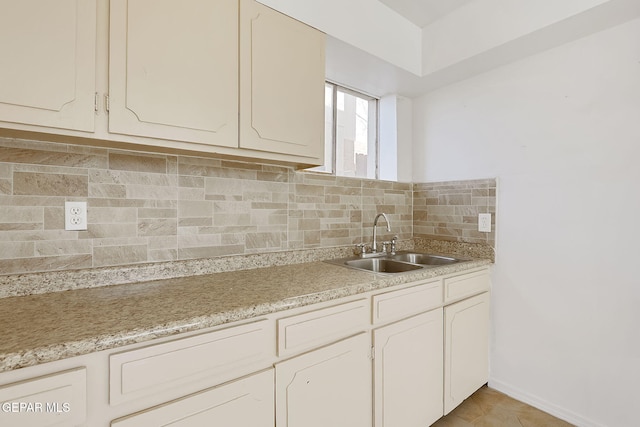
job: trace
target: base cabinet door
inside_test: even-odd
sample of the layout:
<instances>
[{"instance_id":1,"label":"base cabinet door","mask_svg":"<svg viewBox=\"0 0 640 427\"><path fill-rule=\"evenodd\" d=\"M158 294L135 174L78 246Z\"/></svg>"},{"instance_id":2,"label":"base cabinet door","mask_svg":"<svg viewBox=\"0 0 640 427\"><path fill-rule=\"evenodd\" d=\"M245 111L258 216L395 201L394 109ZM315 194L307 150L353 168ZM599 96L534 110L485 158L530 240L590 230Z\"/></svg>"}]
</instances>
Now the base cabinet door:
<instances>
[{"instance_id":1,"label":"base cabinet door","mask_svg":"<svg viewBox=\"0 0 640 427\"><path fill-rule=\"evenodd\" d=\"M237 427L274 427L273 368L236 381L183 398L158 407L111 422L111 427L160 427L164 426L179 427L195 427L214 426Z\"/></svg>"},{"instance_id":2,"label":"base cabinet door","mask_svg":"<svg viewBox=\"0 0 640 427\"><path fill-rule=\"evenodd\" d=\"M371 427L371 379L370 342L367 334L363 333L334 344L301 355L280 363L276 365L276 427Z\"/></svg>"},{"instance_id":3,"label":"base cabinet door","mask_svg":"<svg viewBox=\"0 0 640 427\"><path fill-rule=\"evenodd\" d=\"M373 336L375 352L374 363L374 389L375 427L426 427L441 417L443 413L442 407L443 391L442 383L443 375L443 324L442 309L440 308L373 330Z\"/></svg>"},{"instance_id":4,"label":"base cabinet door","mask_svg":"<svg viewBox=\"0 0 640 427\"><path fill-rule=\"evenodd\" d=\"M489 306L490 302L489 291L481 294L444 307L445 332L444 367L444 413L447 414L488 381L489 367L488 357L489 349Z\"/></svg>"}]
</instances>

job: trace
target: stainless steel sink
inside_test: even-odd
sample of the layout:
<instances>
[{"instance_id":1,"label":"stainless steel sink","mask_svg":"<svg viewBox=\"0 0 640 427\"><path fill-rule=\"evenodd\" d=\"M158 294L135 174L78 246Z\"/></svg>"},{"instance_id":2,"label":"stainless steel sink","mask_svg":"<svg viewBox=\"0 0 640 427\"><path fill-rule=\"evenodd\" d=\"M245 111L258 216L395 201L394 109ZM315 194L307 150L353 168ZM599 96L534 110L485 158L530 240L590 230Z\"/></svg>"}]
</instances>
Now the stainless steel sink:
<instances>
[{"instance_id":1,"label":"stainless steel sink","mask_svg":"<svg viewBox=\"0 0 640 427\"><path fill-rule=\"evenodd\" d=\"M423 268L422 266L388 259L386 258L370 258L366 259L358 259L345 261L345 265L355 268L380 273L397 273L417 270Z\"/></svg>"},{"instance_id":2,"label":"stainless steel sink","mask_svg":"<svg viewBox=\"0 0 640 427\"><path fill-rule=\"evenodd\" d=\"M379 254L363 258L356 256L348 258L329 260L325 262L359 270L377 273L388 274L396 274L414 271L427 268L432 268L464 261L468 259L452 257L444 255L433 254L405 251L407 252L399 252L393 255Z\"/></svg>"},{"instance_id":3,"label":"stainless steel sink","mask_svg":"<svg viewBox=\"0 0 640 427\"><path fill-rule=\"evenodd\" d=\"M446 256L429 254L419 253L399 253L395 255L391 255L390 258L394 260L406 262L414 264L432 266L445 265L455 263L462 261L462 259L455 258Z\"/></svg>"}]
</instances>

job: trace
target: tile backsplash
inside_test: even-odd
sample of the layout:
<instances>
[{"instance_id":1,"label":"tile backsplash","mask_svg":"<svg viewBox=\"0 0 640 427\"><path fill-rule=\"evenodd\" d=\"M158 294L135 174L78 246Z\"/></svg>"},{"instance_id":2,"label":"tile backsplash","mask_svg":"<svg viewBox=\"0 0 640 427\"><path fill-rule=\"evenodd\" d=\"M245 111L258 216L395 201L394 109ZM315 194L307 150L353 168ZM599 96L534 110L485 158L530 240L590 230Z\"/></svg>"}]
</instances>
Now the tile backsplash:
<instances>
[{"instance_id":1,"label":"tile backsplash","mask_svg":"<svg viewBox=\"0 0 640 427\"><path fill-rule=\"evenodd\" d=\"M371 225L376 212L387 212L392 226L392 233L381 232L381 238L397 234L402 241L414 236L413 184L339 177L295 171L289 168L208 158L142 153L63 144L0 138L0 274L79 269L287 250L341 246L371 240ZM88 231L64 231L64 201L88 201Z\"/></svg>"},{"instance_id":2,"label":"tile backsplash","mask_svg":"<svg viewBox=\"0 0 640 427\"><path fill-rule=\"evenodd\" d=\"M480 244L495 247L496 203L496 194L497 184L496 179L482 179L476 180L414 184L413 211L414 237L437 240ZM492 232L488 233L478 231L478 213L492 213Z\"/></svg>"}]
</instances>

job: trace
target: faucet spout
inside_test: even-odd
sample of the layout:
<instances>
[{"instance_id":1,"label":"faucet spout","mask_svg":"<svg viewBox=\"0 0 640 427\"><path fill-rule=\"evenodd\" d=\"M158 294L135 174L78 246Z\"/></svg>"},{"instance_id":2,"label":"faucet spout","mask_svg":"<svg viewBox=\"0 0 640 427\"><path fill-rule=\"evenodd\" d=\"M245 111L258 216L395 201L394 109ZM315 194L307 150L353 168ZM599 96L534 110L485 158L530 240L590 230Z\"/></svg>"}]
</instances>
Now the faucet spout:
<instances>
[{"instance_id":1,"label":"faucet spout","mask_svg":"<svg viewBox=\"0 0 640 427\"><path fill-rule=\"evenodd\" d=\"M377 252L377 224L380 217L384 218L387 225L387 232L391 232L391 228L389 220L385 213L379 213L375 218L373 224L373 235L372 252Z\"/></svg>"}]
</instances>

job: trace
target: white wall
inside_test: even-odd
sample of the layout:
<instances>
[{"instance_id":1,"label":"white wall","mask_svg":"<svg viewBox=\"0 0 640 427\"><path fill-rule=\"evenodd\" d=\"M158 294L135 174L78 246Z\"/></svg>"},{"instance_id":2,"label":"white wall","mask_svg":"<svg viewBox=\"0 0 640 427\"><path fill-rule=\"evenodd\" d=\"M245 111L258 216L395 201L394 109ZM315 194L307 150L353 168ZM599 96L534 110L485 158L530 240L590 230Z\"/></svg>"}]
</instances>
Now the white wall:
<instances>
[{"instance_id":1,"label":"white wall","mask_svg":"<svg viewBox=\"0 0 640 427\"><path fill-rule=\"evenodd\" d=\"M640 20L635 20L469 79L414 100L414 151L413 178L416 182L498 177L497 243L498 257L493 270L491 385L579 425L622 427L640 425L639 398L640 362L640 202Z\"/></svg>"},{"instance_id":2,"label":"white wall","mask_svg":"<svg viewBox=\"0 0 640 427\"><path fill-rule=\"evenodd\" d=\"M412 182L412 99L392 95L380 98L379 103L379 179L389 181Z\"/></svg>"}]
</instances>

